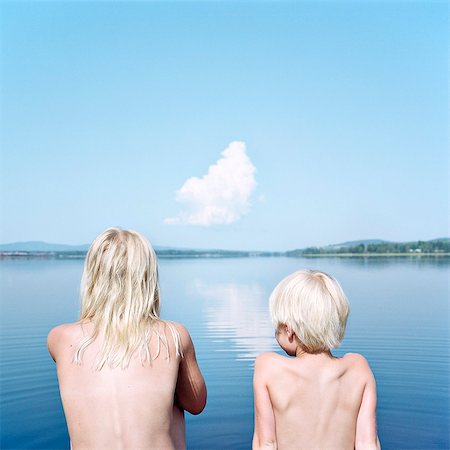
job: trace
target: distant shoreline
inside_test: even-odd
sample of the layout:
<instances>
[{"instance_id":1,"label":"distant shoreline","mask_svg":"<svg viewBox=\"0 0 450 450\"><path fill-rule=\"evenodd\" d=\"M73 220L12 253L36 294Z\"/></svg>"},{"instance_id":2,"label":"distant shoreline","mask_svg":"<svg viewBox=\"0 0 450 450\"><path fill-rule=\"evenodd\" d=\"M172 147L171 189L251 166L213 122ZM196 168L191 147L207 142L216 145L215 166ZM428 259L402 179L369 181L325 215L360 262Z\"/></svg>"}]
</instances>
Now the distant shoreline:
<instances>
[{"instance_id":1,"label":"distant shoreline","mask_svg":"<svg viewBox=\"0 0 450 450\"><path fill-rule=\"evenodd\" d=\"M368 258L391 257L410 257L414 258L429 257L450 257L450 252L442 252L418 253L414 252L402 253L331 253L309 254L298 254L294 255L283 252L275 252L271 253L267 252L232 252L228 253L224 252L220 252L216 253L212 252L198 253L190 252L186 254L168 254L162 253L157 255L159 259L219 259L242 258L261 258L276 257L299 258ZM87 253L46 252L0 252L0 260L29 260L83 260Z\"/></svg>"},{"instance_id":2,"label":"distant shoreline","mask_svg":"<svg viewBox=\"0 0 450 450\"><path fill-rule=\"evenodd\" d=\"M406 256L411 257L434 256L450 256L450 253L447 252L443 253L438 252L422 253L409 252L407 253L358 253L341 253L343 254L335 253L309 254L298 255L300 257L353 257L388 257L402 257ZM295 257L294 255L289 257Z\"/></svg>"},{"instance_id":3,"label":"distant shoreline","mask_svg":"<svg viewBox=\"0 0 450 450\"><path fill-rule=\"evenodd\" d=\"M161 259L196 259L200 258L208 259L263 257L342 257L347 258L352 257L365 257L369 258L378 257L434 256L450 256L450 238L446 237L426 241L394 242L372 239L345 242L328 246L300 248L284 251L250 250L228 250L215 248L205 249L194 248L154 247L157 256ZM77 246L61 244L53 244L40 241L29 241L4 244L0 244L0 259L22 258L35 259L84 259L89 249L89 244Z\"/></svg>"}]
</instances>

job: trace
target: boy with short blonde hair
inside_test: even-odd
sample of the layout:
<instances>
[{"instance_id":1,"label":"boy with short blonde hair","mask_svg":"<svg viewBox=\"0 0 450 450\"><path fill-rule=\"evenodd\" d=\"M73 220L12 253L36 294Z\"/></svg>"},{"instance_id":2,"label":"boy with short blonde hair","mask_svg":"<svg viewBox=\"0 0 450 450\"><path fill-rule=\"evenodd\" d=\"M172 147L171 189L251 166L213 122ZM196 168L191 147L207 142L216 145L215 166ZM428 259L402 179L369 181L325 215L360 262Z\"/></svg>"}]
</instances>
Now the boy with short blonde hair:
<instances>
[{"instance_id":1,"label":"boy with short blonde hair","mask_svg":"<svg viewBox=\"0 0 450 450\"><path fill-rule=\"evenodd\" d=\"M270 297L270 311L276 331L276 339L283 350L293 358L289 358L273 353L264 353L256 359L254 376L255 422L253 449L376 449L380 448L376 427L376 386L372 372L365 358L357 354L347 354L340 359L331 355L331 349L338 347L344 336L349 309L347 298L336 280L322 271L302 270L289 275L276 286Z\"/></svg>"}]
</instances>

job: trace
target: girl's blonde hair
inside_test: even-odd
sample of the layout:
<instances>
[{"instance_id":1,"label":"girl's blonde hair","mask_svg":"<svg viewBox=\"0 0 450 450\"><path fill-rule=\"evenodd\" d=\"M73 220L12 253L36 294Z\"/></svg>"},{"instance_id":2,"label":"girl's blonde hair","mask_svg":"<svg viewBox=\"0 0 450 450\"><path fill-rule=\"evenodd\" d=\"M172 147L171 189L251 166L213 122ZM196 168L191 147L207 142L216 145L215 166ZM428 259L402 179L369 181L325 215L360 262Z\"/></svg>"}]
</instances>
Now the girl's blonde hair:
<instances>
[{"instance_id":1,"label":"girl's blonde hair","mask_svg":"<svg viewBox=\"0 0 450 450\"><path fill-rule=\"evenodd\" d=\"M134 353L138 352L141 362L152 361L149 344L154 333L158 340L157 352L153 359L158 356L161 342L166 348L169 357L169 347L165 333L165 327L169 329L174 341L176 354L181 356L181 347L179 334L173 324L161 320L159 316L160 312L157 260L155 252L147 240L135 231L116 228L109 228L95 239L86 256L81 284L81 311L80 322L91 321L94 325L93 332L81 340L74 359L80 365L85 350L100 334L103 338L103 343L97 356L96 369L100 370L105 366L127 368ZM158 324L162 324L164 328L162 334L159 330Z\"/></svg>"},{"instance_id":2,"label":"girl's blonde hair","mask_svg":"<svg viewBox=\"0 0 450 450\"><path fill-rule=\"evenodd\" d=\"M344 336L349 309L349 303L339 283L332 277L326 273L314 270L302 270L294 273L283 279L275 288L269 300L271 317L276 328L282 325L289 325L295 333L303 349L309 353L328 351L339 346Z\"/></svg>"}]
</instances>

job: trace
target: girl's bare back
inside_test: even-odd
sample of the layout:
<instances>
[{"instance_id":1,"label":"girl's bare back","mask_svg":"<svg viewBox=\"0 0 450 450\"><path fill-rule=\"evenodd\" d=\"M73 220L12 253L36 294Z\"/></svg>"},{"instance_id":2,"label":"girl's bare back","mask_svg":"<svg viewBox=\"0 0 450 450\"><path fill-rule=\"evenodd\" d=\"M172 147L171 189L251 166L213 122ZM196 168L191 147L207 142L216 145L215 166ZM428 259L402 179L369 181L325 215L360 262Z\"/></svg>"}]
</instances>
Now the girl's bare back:
<instances>
[{"instance_id":1,"label":"girl's bare back","mask_svg":"<svg viewBox=\"0 0 450 450\"><path fill-rule=\"evenodd\" d=\"M73 360L78 344L84 333L90 333L92 324L83 324L83 330L79 323L62 325L53 329L48 338L49 350L56 362L62 401L73 448L123 448L158 449L185 448L184 419L183 408L197 414L203 409L206 398L206 390L196 362L194 349L187 330L180 325L174 324L180 333L185 358L176 355L175 346L170 332L164 329L164 324L161 320L159 332L166 334L168 349L156 335L150 341L150 352L152 356L159 355L150 363L146 361L143 365L138 355L134 355L127 369L104 367L99 371L94 369L94 362L103 340L99 337L84 352L82 365L75 364ZM196 394L188 385L193 383L197 390ZM179 397L178 405L174 400Z\"/></svg>"}]
</instances>

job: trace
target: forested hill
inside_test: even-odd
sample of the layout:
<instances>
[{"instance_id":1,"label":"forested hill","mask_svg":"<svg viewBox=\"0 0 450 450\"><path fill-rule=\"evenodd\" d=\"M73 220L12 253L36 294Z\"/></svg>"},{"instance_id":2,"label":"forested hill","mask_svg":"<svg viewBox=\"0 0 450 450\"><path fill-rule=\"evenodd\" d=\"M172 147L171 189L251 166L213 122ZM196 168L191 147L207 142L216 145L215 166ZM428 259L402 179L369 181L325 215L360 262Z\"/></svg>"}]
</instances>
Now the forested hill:
<instances>
[{"instance_id":1,"label":"forested hill","mask_svg":"<svg viewBox=\"0 0 450 450\"><path fill-rule=\"evenodd\" d=\"M415 254L437 254L450 253L450 238L440 238L427 241L393 242L376 240L358 241L350 242L336 245L321 247L310 247L286 252L286 256L319 255L334 254L338 255L343 254Z\"/></svg>"}]
</instances>

